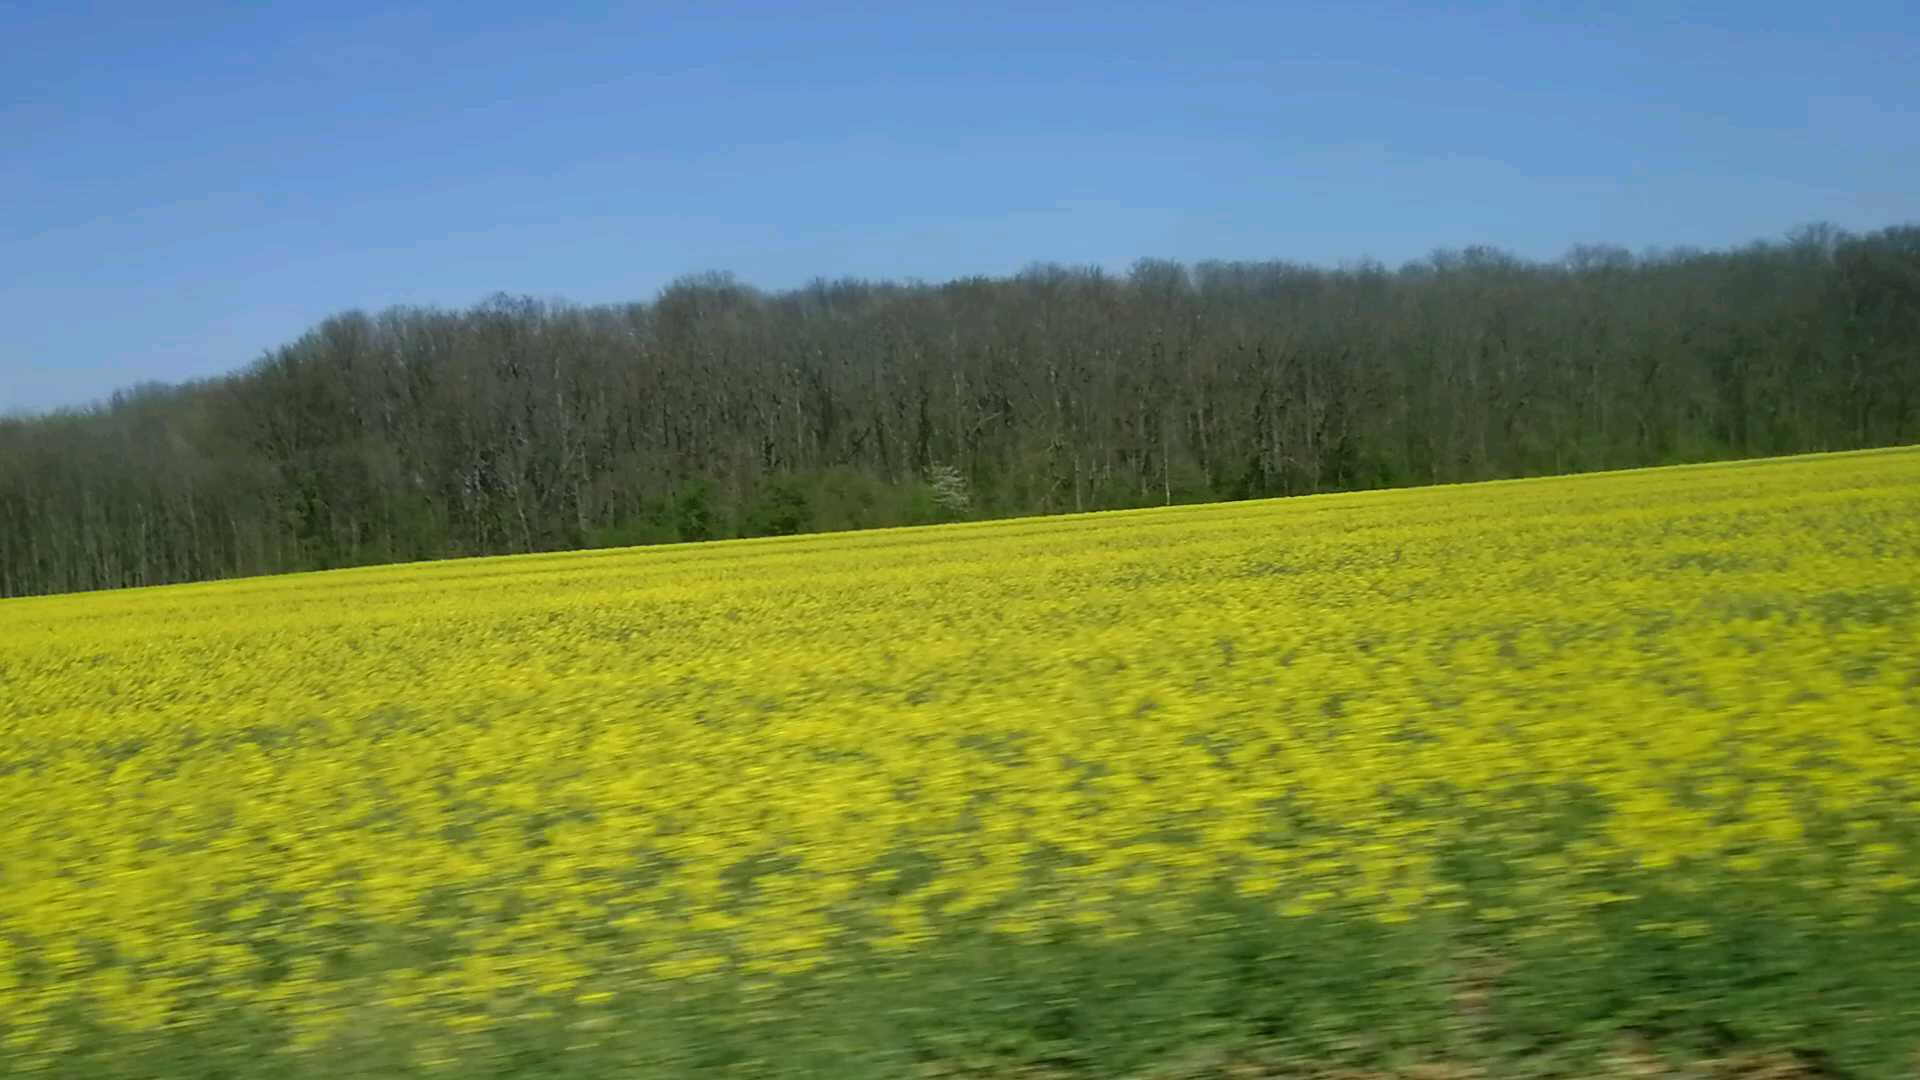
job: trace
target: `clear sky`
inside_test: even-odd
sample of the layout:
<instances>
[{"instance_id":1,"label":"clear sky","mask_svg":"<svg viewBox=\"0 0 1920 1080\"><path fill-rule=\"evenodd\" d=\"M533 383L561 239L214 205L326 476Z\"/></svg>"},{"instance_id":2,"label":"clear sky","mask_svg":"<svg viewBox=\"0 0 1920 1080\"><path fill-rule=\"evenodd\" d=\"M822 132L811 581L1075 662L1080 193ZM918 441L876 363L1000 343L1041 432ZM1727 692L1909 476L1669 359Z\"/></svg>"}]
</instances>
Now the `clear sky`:
<instances>
[{"instance_id":1,"label":"clear sky","mask_svg":"<svg viewBox=\"0 0 1920 1080\"><path fill-rule=\"evenodd\" d=\"M414 4L0 3L0 411L84 403L128 383L231 371L332 312L402 303L465 306L496 290L589 302L647 298L682 273L722 269L769 288L823 276L944 278L1012 272L1040 260L1125 267L1139 256L1401 262L1440 248L1489 243L1530 257L1556 257L1577 241L1717 248L1824 220L1859 231L1920 218L1920 7L1907 2L1550 5L1204 4L574 4L563 1Z\"/></svg>"}]
</instances>

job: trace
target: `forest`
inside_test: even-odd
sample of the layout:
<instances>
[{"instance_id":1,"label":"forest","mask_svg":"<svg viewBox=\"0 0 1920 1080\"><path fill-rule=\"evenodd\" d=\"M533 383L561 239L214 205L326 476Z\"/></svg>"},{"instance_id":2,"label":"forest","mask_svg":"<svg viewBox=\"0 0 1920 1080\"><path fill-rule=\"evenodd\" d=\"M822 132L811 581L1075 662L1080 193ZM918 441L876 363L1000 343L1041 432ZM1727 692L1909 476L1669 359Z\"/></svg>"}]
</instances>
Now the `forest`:
<instances>
[{"instance_id":1,"label":"forest","mask_svg":"<svg viewBox=\"0 0 1920 1080\"><path fill-rule=\"evenodd\" d=\"M1446 252L1403 266L1141 260L1124 274L1055 265L937 284L821 280L790 291L762 291L721 273L681 278L648 302L593 307L499 295L464 311L412 308L335 315L228 377L131 388L91 407L0 418L0 597L447 557L685 541L1417 485L1920 442L1920 225L1860 234L1814 225L1733 250L1645 252L1594 244L1547 263L1480 247Z\"/></svg>"}]
</instances>

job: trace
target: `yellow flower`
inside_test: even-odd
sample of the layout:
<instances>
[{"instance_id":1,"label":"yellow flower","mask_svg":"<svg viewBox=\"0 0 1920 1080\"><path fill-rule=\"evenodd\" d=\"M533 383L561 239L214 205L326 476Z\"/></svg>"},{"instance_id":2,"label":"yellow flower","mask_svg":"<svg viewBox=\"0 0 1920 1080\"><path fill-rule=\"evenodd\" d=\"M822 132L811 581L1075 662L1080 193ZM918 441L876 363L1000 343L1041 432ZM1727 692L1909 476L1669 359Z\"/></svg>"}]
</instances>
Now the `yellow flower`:
<instances>
[{"instance_id":1,"label":"yellow flower","mask_svg":"<svg viewBox=\"0 0 1920 1080\"><path fill-rule=\"evenodd\" d=\"M287 1022L298 1053L322 1054L376 1005L442 1055L499 1021L589 1007L724 975L776 981L869 950L913 953L983 929L1018 937L1172 935L1218 915L1219 896L1236 892L1282 915L1403 921L1463 907L1518 934L1553 935L1653 887L1678 894L1788 878L1829 906L1807 918L1859 918L1920 880L1910 821L1920 799L1911 669L1920 563L1888 556L1920 541L1920 452L1906 451L695 547L485 559L0 603L0 1006L6 1054L43 1053L65 1016L154 1036L220 1008L262 1011ZM1495 864L1488 878L1451 879L1460 854Z\"/></svg>"}]
</instances>

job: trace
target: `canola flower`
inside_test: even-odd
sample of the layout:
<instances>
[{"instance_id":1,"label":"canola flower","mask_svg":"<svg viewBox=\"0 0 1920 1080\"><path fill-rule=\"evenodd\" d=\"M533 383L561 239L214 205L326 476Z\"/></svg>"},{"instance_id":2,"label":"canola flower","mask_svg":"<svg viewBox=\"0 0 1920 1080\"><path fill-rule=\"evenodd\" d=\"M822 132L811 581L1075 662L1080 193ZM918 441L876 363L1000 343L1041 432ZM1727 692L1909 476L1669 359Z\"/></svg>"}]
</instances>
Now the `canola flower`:
<instances>
[{"instance_id":1,"label":"canola flower","mask_svg":"<svg viewBox=\"0 0 1920 1080\"><path fill-rule=\"evenodd\" d=\"M455 1064L506 1025L593 1012L716 980L763 989L870 958L929 954L970 933L1032 942L1181 934L1228 894L1279 920L1323 915L1390 925L1437 916L1566 935L1643 889L1778 891L1809 922L1860 920L1920 893L1920 452L1897 450L1539 480L705 545L456 561L0 603L0 1064L46 1067L93 1031L161 1044L223 1015L260 1016L291 1054L322 1053L371 1024L404 1024L422 1065ZM1645 927L1684 938L1702 926Z\"/></svg>"}]
</instances>

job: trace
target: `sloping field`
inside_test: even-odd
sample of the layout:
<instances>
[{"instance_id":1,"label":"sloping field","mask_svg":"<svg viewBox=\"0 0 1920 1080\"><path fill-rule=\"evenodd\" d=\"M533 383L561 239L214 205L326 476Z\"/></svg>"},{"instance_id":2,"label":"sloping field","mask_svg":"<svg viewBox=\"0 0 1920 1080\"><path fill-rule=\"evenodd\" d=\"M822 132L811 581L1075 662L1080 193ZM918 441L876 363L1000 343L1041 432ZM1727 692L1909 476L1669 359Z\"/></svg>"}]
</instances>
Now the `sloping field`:
<instances>
[{"instance_id":1,"label":"sloping field","mask_svg":"<svg viewBox=\"0 0 1920 1080\"><path fill-rule=\"evenodd\" d=\"M1204 1056L1505 1075L1603 1072L1629 1040L1641 1062L1763 1060L1866 1077L1914 1076L1920 1038L1920 451L1900 450L1542 480L766 541L448 562L0 604L0 1070L75 1075L822 1076L1125 1075L1158 1067L1204 1072Z\"/></svg>"}]
</instances>

